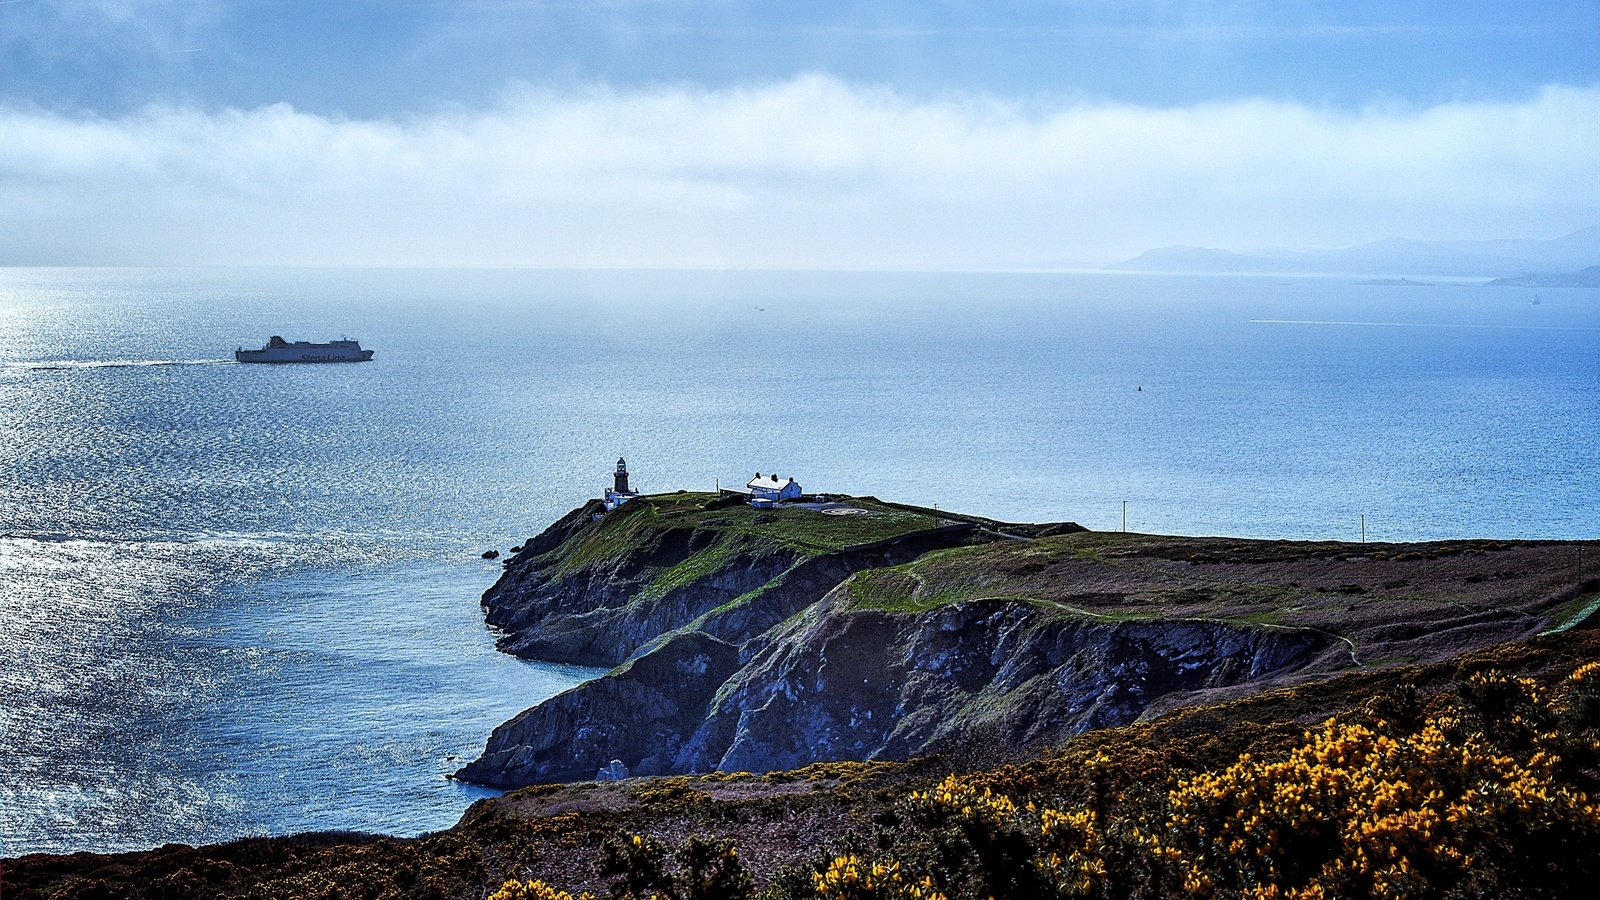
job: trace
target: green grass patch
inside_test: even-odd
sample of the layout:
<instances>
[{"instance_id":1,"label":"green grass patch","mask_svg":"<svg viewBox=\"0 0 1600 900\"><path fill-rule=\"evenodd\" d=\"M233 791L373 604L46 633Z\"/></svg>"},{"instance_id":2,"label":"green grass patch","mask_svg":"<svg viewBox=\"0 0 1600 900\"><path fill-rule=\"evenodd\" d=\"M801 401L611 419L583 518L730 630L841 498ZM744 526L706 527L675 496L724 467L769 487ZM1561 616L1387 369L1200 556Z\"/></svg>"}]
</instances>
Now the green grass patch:
<instances>
[{"instance_id":1,"label":"green grass patch","mask_svg":"<svg viewBox=\"0 0 1600 900\"><path fill-rule=\"evenodd\" d=\"M727 566L739 553L736 542L723 537L710 547L688 557L657 575L639 594L636 600L648 602L661 598L674 589L714 574Z\"/></svg>"},{"instance_id":2,"label":"green grass patch","mask_svg":"<svg viewBox=\"0 0 1600 900\"><path fill-rule=\"evenodd\" d=\"M908 565L890 568L867 570L854 574L849 583L849 593L852 606L856 608L869 608L900 612L913 612L928 608L917 600L917 590L921 582L908 572Z\"/></svg>"},{"instance_id":3,"label":"green grass patch","mask_svg":"<svg viewBox=\"0 0 1600 900\"><path fill-rule=\"evenodd\" d=\"M745 504L717 505L711 494L669 494L644 497L608 514L583 534L566 564L577 567L612 558L649 538L649 530L678 528L716 531L766 540L775 545L811 554L832 552L949 524L944 520L918 513L896 510L866 501L857 501L850 504L868 510L864 515L838 516L802 508L755 509Z\"/></svg>"},{"instance_id":4,"label":"green grass patch","mask_svg":"<svg viewBox=\"0 0 1600 900\"><path fill-rule=\"evenodd\" d=\"M743 503L731 503L707 492L644 496L600 517L556 550L551 573L559 579L610 566L627 559L660 559L660 568L640 571L642 585L635 599L646 603L738 564L741 556L756 558L778 553L806 558L948 525L947 521L916 512L893 509L871 501L854 501L850 505L866 510L864 514L840 516L803 508L755 509ZM695 551L686 555L660 551L663 545L681 547L692 539ZM732 602L748 602L753 593Z\"/></svg>"},{"instance_id":5,"label":"green grass patch","mask_svg":"<svg viewBox=\"0 0 1600 900\"><path fill-rule=\"evenodd\" d=\"M645 531L656 523L659 516L652 505L645 503L630 503L605 515L576 534L574 538L552 552L565 555L554 571L559 575L609 562L642 545L645 540Z\"/></svg>"},{"instance_id":6,"label":"green grass patch","mask_svg":"<svg viewBox=\"0 0 1600 900\"><path fill-rule=\"evenodd\" d=\"M1600 609L1600 593L1592 593L1582 595L1559 606L1552 614L1556 624L1543 634L1551 634L1565 631L1580 623Z\"/></svg>"},{"instance_id":7,"label":"green grass patch","mask_svg":"<svg viewBox=\"0 0 1600 900\"><path fill-rule=\"evenodd\" d=\"M761 536L789 548L812 554L833 552L914 532L940 527L946 523L941 520L919 514L878 508L864 515L846 516L828 515L816 510L791 508L761 510L745 507L740 510L741 520L732 526L753 535Z\"/></svg>"}]
</instances>

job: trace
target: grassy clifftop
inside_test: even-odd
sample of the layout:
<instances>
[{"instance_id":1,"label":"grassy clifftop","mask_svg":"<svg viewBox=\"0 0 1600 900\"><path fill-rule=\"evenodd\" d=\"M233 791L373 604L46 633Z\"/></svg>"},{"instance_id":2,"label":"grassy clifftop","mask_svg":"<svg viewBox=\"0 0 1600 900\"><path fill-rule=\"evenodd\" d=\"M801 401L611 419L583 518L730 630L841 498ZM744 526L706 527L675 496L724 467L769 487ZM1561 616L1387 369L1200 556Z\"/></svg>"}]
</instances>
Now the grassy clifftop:
<instances>
[{"instance_id":1,"label":"grassy clifftop","mask_svg":"<svg viewBox=\"0 0 1600 900\"><path fill-rule=\"evenodd\" d=\"M1006 541L931 553L901 566L860 572L849 583L849 599L858 608L912 613L979 600L1016 600L1056 614L1113 622L1136 620L1199 620L1249 626L1316 629L1340 637L1358 665L1411 662L1448 655L1474 646L1569 626L1590 613L1600 594L1600 582L1583 571L1585 552L1594 556L1593 542L1455 541L1410 544L1268 541L1084 532L1038 539Z\"/></svg>"},{"instance_id":2,"label":"grassy clifftop","mask_svg":"<svg viewBox=\"0 0 1600 900\"><path fill-rule=\"evenodd\" d=\"M787 506L768 510L755 509L742 502L727 502L709 493L678 493L645 496L605 515L550 552L554 557L553 574L560 577L635 557L657 559L654 546L683 544L688 554L668 565L657 565L637 598L647 601L726 566L735 556L773 552L800 557L819 555L953 524L953 520L888 506L871 499L853 499L830 509Z\"/></svg>"},{"instance_id":3,"label":"grassy clifftop","mask_svg":"<svg viewBox=\"0 0 1600 900\"><path fill-rule=\"evenodd\" d=\"M1592 614L1600 587L1583 569L1583 543L1460 541L1402 545L1197 538L1086 532L1072 525L1014 525L861 498L763 511L701 493L648 496L601 517L588 511L529 543L488 598L492 621L513 631L513 650L534 658L614 664L650 656L654 665L702 672L716 658L716 679L635 684L620 672L561 695L497 728L482 756L462 770L461 777L501 787L589 778L605 760L619 759L636 774L782 768L823 760L905 758L985 735L1021 747L1346 669L1425 662L1566 627Z\"/></svg>"}]
</instances>

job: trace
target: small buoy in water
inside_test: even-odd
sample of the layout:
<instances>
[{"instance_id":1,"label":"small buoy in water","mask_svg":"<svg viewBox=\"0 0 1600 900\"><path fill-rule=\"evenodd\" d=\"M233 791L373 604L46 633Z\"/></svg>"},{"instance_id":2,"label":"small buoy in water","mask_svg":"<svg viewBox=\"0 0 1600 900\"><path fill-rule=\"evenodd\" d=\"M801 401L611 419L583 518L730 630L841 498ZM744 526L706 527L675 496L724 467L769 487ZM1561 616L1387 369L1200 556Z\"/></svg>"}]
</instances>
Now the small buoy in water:
<instances>
[{"instance_id":1,"label":"small buoy in water","mask_svg":"<svg viewBox=\"0 0 1600 900\"><path fill-rule=\"evenodd\" d=\"M482 559L491 560L498 558L500 554L498 550L488 550L481 553Z\"/></svg>"},{"instance_id":2,"label":"small buoy in water","mask_svg":"<svg viewBox=\"0 0 1600 900\"><path fill-rule=\"evenodd\" d=\"M1142 386L1140 386L1136 390L1142 392Z\"/></svg>"}]
</instances>

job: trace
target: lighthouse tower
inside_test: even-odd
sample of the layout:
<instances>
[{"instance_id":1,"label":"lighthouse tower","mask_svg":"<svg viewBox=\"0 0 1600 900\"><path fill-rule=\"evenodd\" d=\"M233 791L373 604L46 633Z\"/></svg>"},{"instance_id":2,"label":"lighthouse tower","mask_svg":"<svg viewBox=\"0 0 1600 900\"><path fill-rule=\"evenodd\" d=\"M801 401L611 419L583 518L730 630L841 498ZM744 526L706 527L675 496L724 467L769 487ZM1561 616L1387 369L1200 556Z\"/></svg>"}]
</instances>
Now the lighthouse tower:
<instances>
[{"instance_id":1,"label":"lighthouse tower","mask_svg":"<svg viewBox=\"0 0 1600 900\"><path fill-rule=\"evenodd\" d=\"M613 486L605 490L603 502L607 511L613 510L639 495L631 490L628 473L624 459L619 457L614 474Z\"/></svg>"}]
</instances>

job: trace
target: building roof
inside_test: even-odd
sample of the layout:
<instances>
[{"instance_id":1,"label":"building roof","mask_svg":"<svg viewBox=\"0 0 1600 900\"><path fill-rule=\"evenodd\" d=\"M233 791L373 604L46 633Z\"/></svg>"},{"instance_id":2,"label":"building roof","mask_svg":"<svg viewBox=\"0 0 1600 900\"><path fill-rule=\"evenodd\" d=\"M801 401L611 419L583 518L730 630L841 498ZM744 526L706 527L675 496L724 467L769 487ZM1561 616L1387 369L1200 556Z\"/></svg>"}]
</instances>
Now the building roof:
<instances>
[{"instance_id":1,"label":"building roof","mask_svg":"<svg viewBox=\"0 0 1600 900\"><path fill-rule=\"evenodd\" d=\"M790 482L793 478L785 479L780 479L777 475L754 478L747 483L747 488L751 490L759 489L776 490L780 490Z\"/></svg>"}]
</instances>

